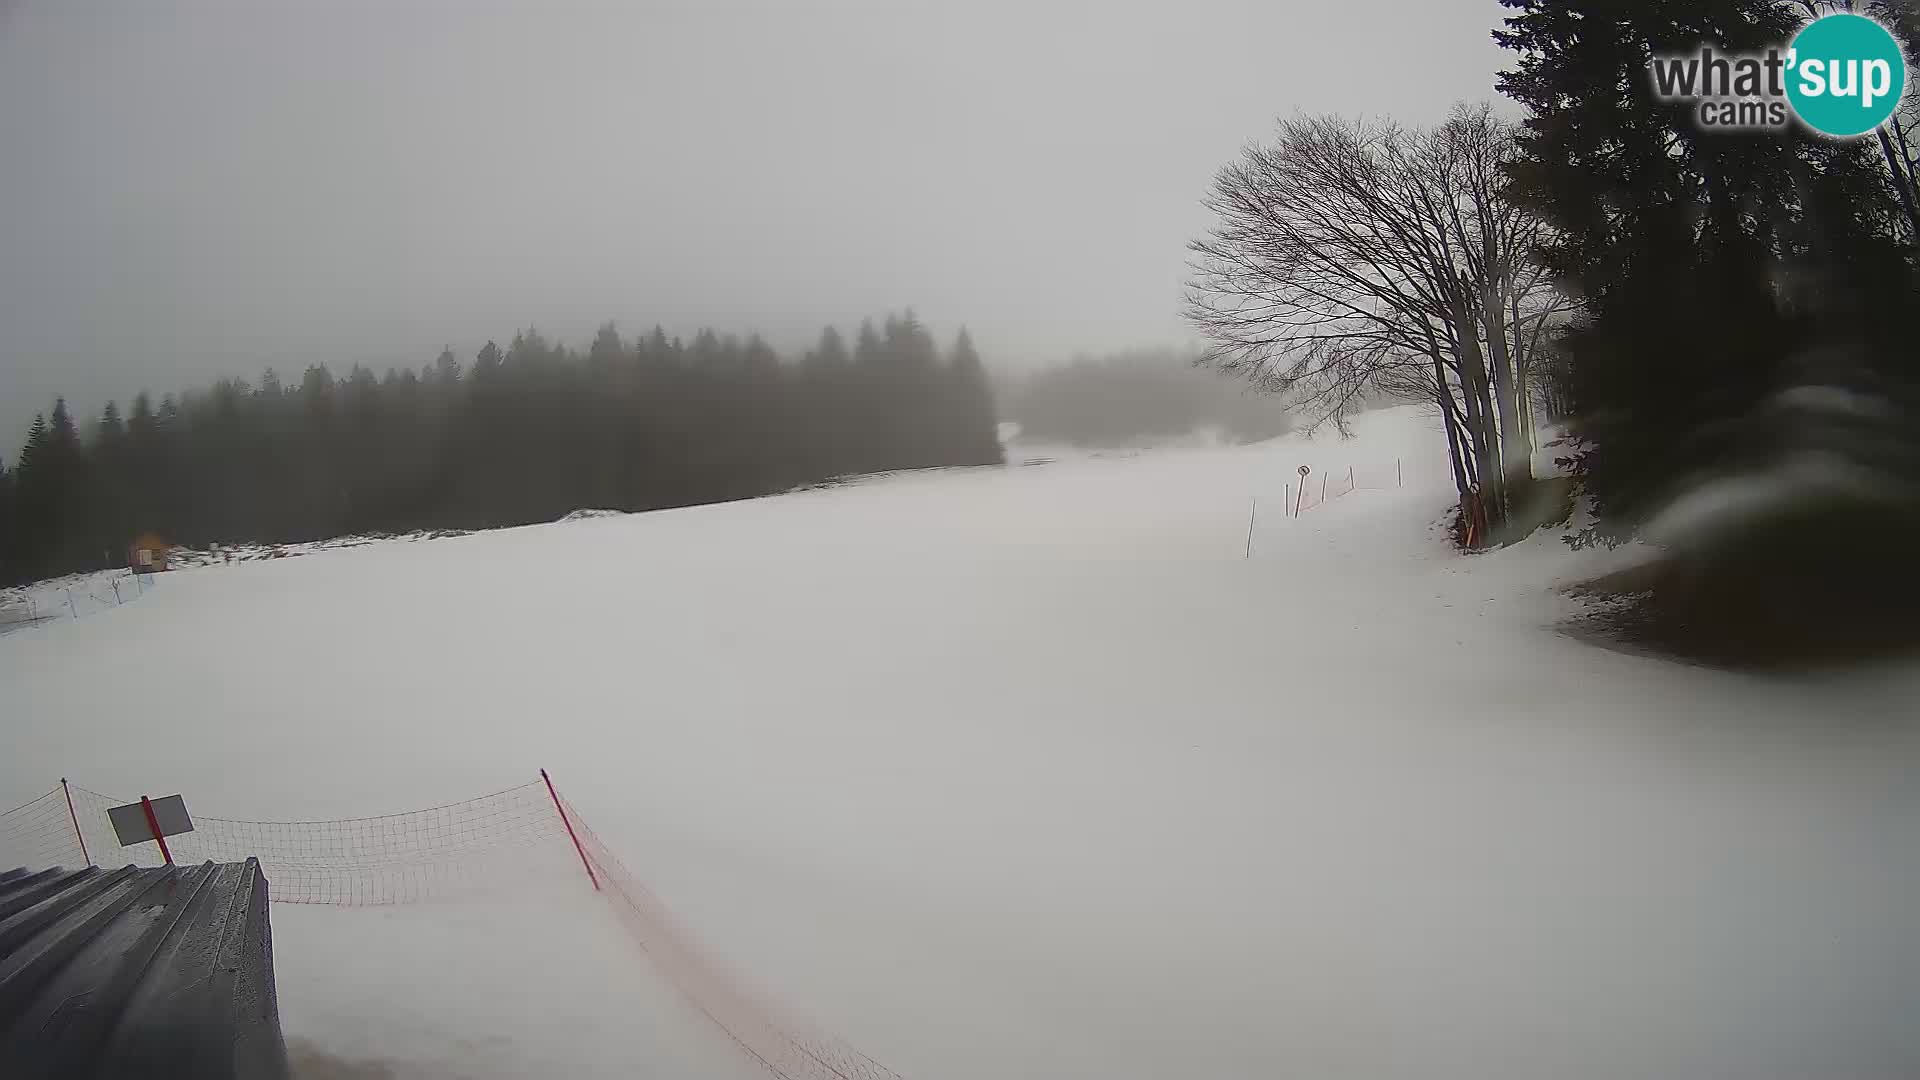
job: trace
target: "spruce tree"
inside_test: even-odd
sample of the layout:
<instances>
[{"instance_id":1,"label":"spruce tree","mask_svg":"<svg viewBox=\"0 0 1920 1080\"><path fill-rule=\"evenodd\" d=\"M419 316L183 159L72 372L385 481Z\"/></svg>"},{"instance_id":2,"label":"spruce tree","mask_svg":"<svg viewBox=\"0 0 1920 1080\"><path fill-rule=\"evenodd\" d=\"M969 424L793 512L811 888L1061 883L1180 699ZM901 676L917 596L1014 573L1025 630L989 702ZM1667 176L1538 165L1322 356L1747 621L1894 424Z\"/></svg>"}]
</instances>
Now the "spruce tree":
<instances>
[{"instance_id":1,"label":"spruce tree","mask_svg":"<svg viewBox=\"0 0 1920 1080\"><path fill-rule=\"evenodd\" d=\"M881 339L874 327L871 319L863 319L858 329L853 356L854 362L864 367L877 367L882 361L882 350Z\"/></svg>"},{"instance_id":2,"label":"spruce tree","mask_svg":"<svg viewBox=\"0 0 1920 1080\"><path fill-rule=\"evenodd\" d=\"M949 354L946 374L950 397L948 407L953 419L954 442L951 450L954 464L998 464L1004 460L998 437L998 420L986 371L967 330L962 327Z\"/></svg>"},{"instance_id":3,"label":"spruce tree","mask_svg":"<svg viewBox=\"0 0 1920 1080\"><path fill-rule=\"evenodd\" d=\"M26 575L20 564L17 550L19 525L14 472L0 458L0 588L26 581Z\"/></svg>"},{"instance_id":4,"label":"spruce tree","mask_svg":"<svg viewBox=\"0 0 1920 1080\"><path fill-rule=\"evenodd\" d=\"M1901 206L1872 140L1830 141L1800 129L1702 133L1688 104L1654 100L1646 66L1653 54L1695 51L1704 42L1727 54L1786 46L1797 26L1793 7L1764 0L1502 0L1516 12L1495 38L1518 55L1500 86L1530 111L1511 190L1556 227L1550 258L1584 307L1562 344L1571 409L1583 445L1575 460L1598 519L1581 538L1618 541L1655 526L1667 548L1659 583L1630 616L1668 646L1730 658L1730 651L1772 651L1782 657L1831 647L1860 648L1915 634L1903 610L1920 601L1920 582L1896 538L1920 530L1920 502L1907 479L1920 467L1914 436L1920 417L1910 314L1920 303ZM1769 495L1735 501L1715 491L1723 483Z\"/></svg>"},{"instance_id":5,"label":"spruce tree","mask_svg":"<svg viewBox=\"0 0 1920 1080\"><path fill-rule=\"evenodd\" d=\"M20 451L14 479L14 508L15 512L13 548L18 565L18 576L28 580L55 572L49 550L58 540L57 499L53 467L48 452L49 434L45 415L37 413Z\"/></svg>"},{"instance_id":6,"label":"spruce tree","mask_svg":"<svg viewBox=\"0 0 1920 1080\"><path fill-rule=\"evenodd\" d=\"M90 528L97 544L108 552L119 552L135 535L129 514L130 487L133 480L127 428L116 403L110 400L104 407L96 425L91 452L94 478L93 493L95 501L92 510Z\"/></svg>"},{"instance_id":7,"label":"spruce tree","mask_svg":"<svg viewBox=\"0 0 1920 1080\"><path fill-rule=\"evenodd\" d=\"M1788 9L1769 0L1502 0L1518 11L1494 37L1519 56L1500 87L1530 110L1512 191L1556 226L1549 258L1585 304L1584 319L1566 341L1572 405L1593 445L1580 461L1601 518L1597 537L1624 539L1677 493L1676 461L1748 457L1754 448L1729 443L1728 432L1806 374L1796 360L1812 349L1834 296L1820 294L1838 269L1861 257L1886 270L1886 237L1873 235L1894 220L1894 209L1865 146L1819 139L1799 130L1704 134L1694 126L1689 104L1655 100L1646 69L1651 56L1710 45L1727 52L1755 51L1788 41L1796 25ZM1810 284L1797 294L1781 285Z\"/></svg>"}]
</instances>

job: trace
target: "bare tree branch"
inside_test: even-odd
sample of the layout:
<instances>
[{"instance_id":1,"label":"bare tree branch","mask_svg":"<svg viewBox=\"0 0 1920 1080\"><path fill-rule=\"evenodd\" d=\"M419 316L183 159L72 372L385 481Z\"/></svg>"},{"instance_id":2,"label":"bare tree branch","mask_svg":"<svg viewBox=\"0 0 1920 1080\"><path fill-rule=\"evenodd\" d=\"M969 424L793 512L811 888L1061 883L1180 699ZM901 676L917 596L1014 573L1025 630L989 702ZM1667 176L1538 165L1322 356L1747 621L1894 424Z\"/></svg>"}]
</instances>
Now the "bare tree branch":
<instances>
[{"instance_id":1,"label":"bare tree branch","mask_svg":"<svg viewBox=\"0 0 1920 1080\"><path fill-rule=\"evenodd\" d=\"M1484 106L1458 106L1445 125L1414 130L1389 122L1299 116L1280 122L1272 143L1250 145L1218 174L1203 204L1216 216L1211 230L1191 243L1185 315L1213 341L1210 362L1288 398L1309 425L1341 421L1356 401L1369 392L1428 399L1463 437L1455 453L1456 479L1464 493L1475 483L1494 484L1496 497L1528 473L1531 445L1525 389L1544 340L1570 309L1534 256L1544 238L1540 219L1503 197L1502 165L1516 153L1513 128Z\"/></svg>"}]
</instances>

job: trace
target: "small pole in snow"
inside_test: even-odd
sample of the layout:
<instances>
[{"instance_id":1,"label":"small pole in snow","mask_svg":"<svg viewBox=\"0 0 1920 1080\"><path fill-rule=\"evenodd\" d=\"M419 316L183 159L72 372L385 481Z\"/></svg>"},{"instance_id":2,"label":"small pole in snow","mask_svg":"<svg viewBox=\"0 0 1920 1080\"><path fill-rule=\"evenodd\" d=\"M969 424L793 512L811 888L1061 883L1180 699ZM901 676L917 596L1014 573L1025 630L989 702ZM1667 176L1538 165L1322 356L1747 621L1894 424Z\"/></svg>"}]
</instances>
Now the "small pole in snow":
<instances>
[{"instance_id":1,"label":"small pole in snow","mask_svg":"<svg viewBox=\"0 0 1920 1080\"><path fill-rule=\"evenodd\" d=\"M596 891L601 891L601 886L591 863L586 855L583 847L545 769L541 768L540 773L569 836L574 845L592 884Z\"/></svg>"},{"instance_id":2,"label":"small pole in snow","mask_svg":"<svg viewBox=\"0 0 1920 1080\"><path fill-rule=\"evenodd\" d=\"M74 810L67 779L62 777L60 782L65 796L76 837L83 856L83 860L88 867L92 865L85 843L84 838L77 821L77 815Z\"/></svg>"},{"instance_id":3,"label":"small pole in snow","mask_svg":"<svg viewBox=\"0 0 1920 1080\"><path fill-rule=\"evenodd\" d=\"M1327 486L1327 480L1328 474L1324 472L1322 474L1323 481L1322 485L1321 500L1323 502L1325 501Z\"/></svg>"},{"instance_id":4,"label":"small pole in snow","mask_svg":"<svg viewBox=\"0 0 1920 1080\"><path fill-rule=\"evenodd\" d=\"M1249 522L1246 540L1246 551L1243 558L1250 558L1251 550L1251 541L1253 533L1255 518L1257 514L1257 495L1251 499Z\"/></svg>"},{"instance_id":5,"label":"small pole in snow","mask_svg":"<svg viewBox=\"0 0 1920 1080\"><path fill-rule=\"evenodd\" d=\"M1401 459L1396 456L1396 487L1403 487L1403 481L1401 465Z\"/></svg>"},{"instance_id":6,"label":"small pole in snow","mask_svg":"<svg viewBox=\"0 0 1920 1080\"><path fill-rule=\"evenodd\" d=\"M111 584L116 597L116 605L117 605L123 602L119 592L117 580L114 580L109 583Z\"/></svg>"},{"instance_id":7,"label":"small pole in snow","mask_svg":"<svg viewBox=\"0 0 1920 1080\"><path fill-rule=\"evenodd\" d=\"M169 866L173 865L173 861L148 795L141 795L141 804L149 827L163 857L164 862Z\"/></svg>"},{"instance_id":8,"label":"small pole in snow","mask_svg":"<svg viewBox=\"0 0 1920 1080\"><path fill-rule=\"evenodd\" d=\"M1356 489L1355 476L1355 469L1354 465L1350 463L1349 472L1349 487L1350 491Z\"/></svg>"}]
</instances>

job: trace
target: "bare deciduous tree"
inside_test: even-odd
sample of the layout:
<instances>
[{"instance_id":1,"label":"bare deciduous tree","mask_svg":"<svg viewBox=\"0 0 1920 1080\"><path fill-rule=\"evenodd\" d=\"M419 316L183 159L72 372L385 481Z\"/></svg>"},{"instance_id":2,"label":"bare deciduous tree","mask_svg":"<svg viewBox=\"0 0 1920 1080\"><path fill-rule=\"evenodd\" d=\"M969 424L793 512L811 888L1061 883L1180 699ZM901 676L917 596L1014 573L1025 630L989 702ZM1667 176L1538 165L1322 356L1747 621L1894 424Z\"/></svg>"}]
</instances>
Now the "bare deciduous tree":
<instances>
[{"instance_id":1,"label":"bare deciduous tree","mask_svg":"<svg viewBox=\"0 0 1920 1080\"><path fill-rule=\"evenodd\" d=\"M1514 155L1512 127L1481 105L1456 107L1446 124L1426 130L1330 117L1297 117L1281 122L1272 144L1252 145L1219 173L1205 204L1218 218L1208 234L1192 243L1186 314L1213 342L1212 362L1290 398L1312 424L1339 420L1365 390L1429 399L1443 416L1457 485L1463 496L1478 489L1495 520L1506 517L1513 491L1531 478L1530 376L1566 304L1534 257L1543 227L1538 219L1501 197L1502 165Z\"/></svg>"}]
</instances>

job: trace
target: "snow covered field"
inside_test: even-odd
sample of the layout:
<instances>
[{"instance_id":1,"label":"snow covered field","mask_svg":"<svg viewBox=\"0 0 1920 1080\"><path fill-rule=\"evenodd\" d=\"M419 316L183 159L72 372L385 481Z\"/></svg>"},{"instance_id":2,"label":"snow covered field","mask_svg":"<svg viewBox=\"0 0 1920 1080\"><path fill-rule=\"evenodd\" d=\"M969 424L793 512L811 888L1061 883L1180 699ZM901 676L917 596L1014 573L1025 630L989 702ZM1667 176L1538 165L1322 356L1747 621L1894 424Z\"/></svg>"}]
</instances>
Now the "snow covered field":
<instances>
[{"instance_id":1,"label":"snow covered field","mask_svg":"<svg viewBox=\"0 0 1920 1080\"><path fill-rule=\"evenodd\" d=\"M183 793L199 813L266 819L338 817L424 807L523 782L545 765L581 812L696 934L771 993L908 1077L1692 1078L1878 1080L1920 1075L1920 671L1790 680L1729 675L1591 647L1552 630L1566 603L1550 586L1595 564L1549 537L1473 559L1449 552L1436 527L1451 498L1435 429L1414 409L1366 415L1354 442L1297 439L902 476L766 499L181 570L133 605L0 637L0 701L7 715L0 806L32 798L64 774L101 792ZM426 1076L756 1075L658 980L582 882L576 890L379 910L277 907L273 914L284 1025L300 1047ZM1292 469L1390 462L1406 458L1406 490L1356 493L1291 521L1278 512ZM1251 560L1243 557L1252 494L1263 496Z\"/></svg>"}]
</instances>

